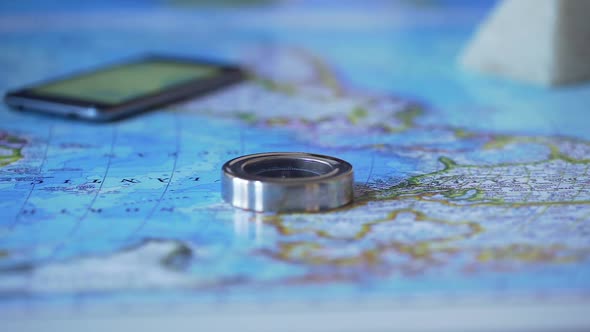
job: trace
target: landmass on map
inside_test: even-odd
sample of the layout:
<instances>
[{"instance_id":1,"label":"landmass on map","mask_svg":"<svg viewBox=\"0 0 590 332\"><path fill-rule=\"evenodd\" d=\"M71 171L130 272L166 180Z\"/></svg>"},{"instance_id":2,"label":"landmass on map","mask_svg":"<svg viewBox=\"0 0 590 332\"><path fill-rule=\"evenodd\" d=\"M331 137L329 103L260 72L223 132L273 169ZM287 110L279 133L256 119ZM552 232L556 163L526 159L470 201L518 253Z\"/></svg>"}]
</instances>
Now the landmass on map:
<instances>
[{"instance_id":1,"label":"landmass on map","mask_svg":"<svg viewBox=\"0 0 590 332\"><path fill-rule=\"evenodd\" d=\"M16 162L22 158L22 149L27 142L24 138L20 138L1 131L0 132L0 167L3 167L12 163Z\"/></svg>"}]
</instances>

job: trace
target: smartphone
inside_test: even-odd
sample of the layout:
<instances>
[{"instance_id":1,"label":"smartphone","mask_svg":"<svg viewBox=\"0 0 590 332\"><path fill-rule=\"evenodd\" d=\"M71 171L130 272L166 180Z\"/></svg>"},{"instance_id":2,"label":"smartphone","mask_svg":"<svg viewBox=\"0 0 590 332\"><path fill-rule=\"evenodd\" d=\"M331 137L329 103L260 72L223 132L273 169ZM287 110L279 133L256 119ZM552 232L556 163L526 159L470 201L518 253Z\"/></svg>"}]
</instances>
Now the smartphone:
<instances>
[{"instance_id":1,"label":"smartphone","mask_svg":"<svg viewBox=\"0 0 590 332\"><path fill-rule=\"evenodd\" d=\"M6 93L4 99L6 104L17 110L27 110L94 121L107 121L129 116L177 101L210 92L245 79L245 72L237 66L198 59L192 59L163 55L147 55L130 60L79 73L74 74L32 85Z\"/></svg>"}]
</instances>

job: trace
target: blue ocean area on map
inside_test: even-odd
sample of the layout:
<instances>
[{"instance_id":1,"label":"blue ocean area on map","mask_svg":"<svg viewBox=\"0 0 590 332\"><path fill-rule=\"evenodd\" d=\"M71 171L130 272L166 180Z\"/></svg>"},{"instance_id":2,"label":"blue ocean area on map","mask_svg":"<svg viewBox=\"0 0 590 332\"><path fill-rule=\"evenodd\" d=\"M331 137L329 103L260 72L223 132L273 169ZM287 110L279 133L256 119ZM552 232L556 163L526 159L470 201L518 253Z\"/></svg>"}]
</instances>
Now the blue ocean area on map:
<instances>
[{"instance_id":1,"label":"blue ocean area on map","mask_svg":"<svg viewBox=\"0 0 590 332\"><path fill-rule=\"evenodd\" d=\"M12 111L0 105L0 307L29 305L44 308L80 300L108 305L120 301L175 299L196 303L234 299L265 302L334 299L350 300L401 299L411 296L446 298L455 295L475 297L521 295L526 297L577 296L587 299L590 292L590 141L588 110L590 84L547 89L468 72L457 65L457 55L494 2L409 0L341 3L254 1L240 10L189 1L104 1L94 4L76 1L8 2L0 4L0 91L5 92L25 84L147 52L159 52L212 58L240 63L250 71L248 80L212 94L118 122L95 124ZM355 169L355 203L344 208L317 214L256 214L235 209L222 201L220 193L220 166L236 156L267 151L301 151L330 155L350 161Z\"/></svg>"}]
</instances>

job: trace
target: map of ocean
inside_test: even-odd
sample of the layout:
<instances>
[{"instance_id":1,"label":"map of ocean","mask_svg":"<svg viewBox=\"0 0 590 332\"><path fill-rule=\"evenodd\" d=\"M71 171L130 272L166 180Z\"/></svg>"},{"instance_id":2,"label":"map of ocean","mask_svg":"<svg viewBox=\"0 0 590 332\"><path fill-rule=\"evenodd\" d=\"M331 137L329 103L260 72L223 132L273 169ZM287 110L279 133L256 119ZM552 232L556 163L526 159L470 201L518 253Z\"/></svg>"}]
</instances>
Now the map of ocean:
<instances>
[{"instance_id":1,"label":"map of ocean","mask_svg":"<svg viewBox=\"0 0 590 332\"><path fill-rule=\"evenodd\" d=\"M87 300L115 301L120 297L187 298L195 302L237 297L250 300L393 299L408 296L446 297L451 296L577 296L587 300L590 289L590 142L587 112L590 90L588 85L548 90L462 73L453 60L485 10L479 6L422 7L405 2L396 6L313 10L295 5L264 6L241 13L213 8L208 15L176 7L134 9L133 19L109 7L75 13L65 9L37 10L10 9L0 15L2 91L45 77L147 51L181 51L241 62L253 72L249 80L217 93L120 122L105 124L90 124L9 111L4 105L0 114L0 307L17 306L26 303L49 307L83 294ZM254 214L234 209L220 200L220 167L225 161L240 155L266 151L301 151L331 155L350 161L355 168L355 204L335 211L315 214ZM305 13L306 23L296 19Z\"/></svg>"}]
</instances>

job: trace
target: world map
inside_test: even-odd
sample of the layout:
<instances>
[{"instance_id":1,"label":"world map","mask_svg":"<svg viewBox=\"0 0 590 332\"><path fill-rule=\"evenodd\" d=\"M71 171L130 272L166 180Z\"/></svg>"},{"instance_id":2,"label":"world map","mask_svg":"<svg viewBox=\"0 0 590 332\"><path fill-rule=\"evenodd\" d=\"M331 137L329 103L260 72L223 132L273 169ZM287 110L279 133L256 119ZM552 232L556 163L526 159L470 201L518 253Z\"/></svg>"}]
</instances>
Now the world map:
<instances>
[{"instance_id":1,"label":"world map","mask_svg":"<svg viewBox=\"0 0 590 332\"><path fill-rule=\"evenodd\" d=\"M14 308L26 303L49 308L85 295L86 301L115 302L121 299L179 299L200 303L219 299L268 302L340 299L344 301L389 299L505 296L574 296L587 300L590 293L590 147L587 110L590 93L588 84L554 91L464 73L451 62L487 7L425 7L404 2L369 20L353 10L314 12L293 5L287 13L260 8L255 11L265 19L263 25L250 15L211 9L231 25L226 27L207 15L171 7L159 11L148 5L138 9L132 22L109 7L77 15L59 7L48 13L9 8L0 23L2 91L48 76L140 52L177 50L240 62L250 71L248 80L213 94L119 122L92 124L11 111L2 105L0 117L0 308ZM260 214L234 209L220 199L220 165L239 155L268 151L299 151L331 155L352 162L355 173L355 203L325 213ZM292 13L305 13L319 33L310 37ZM218 31L216 38L197 29L204 27ZM332 40L334 30L346 36ZM112 22L103 30L102 19Z\"/></svg>"}]
</instances>

